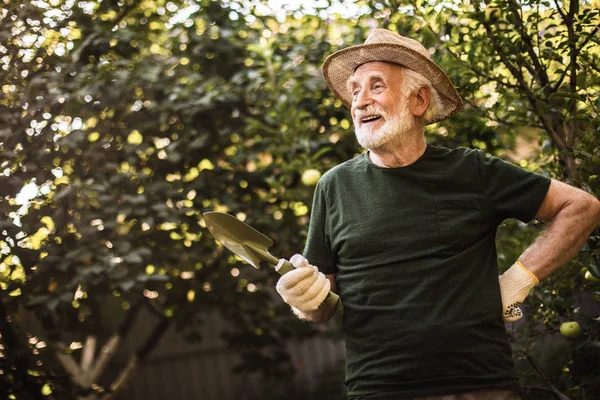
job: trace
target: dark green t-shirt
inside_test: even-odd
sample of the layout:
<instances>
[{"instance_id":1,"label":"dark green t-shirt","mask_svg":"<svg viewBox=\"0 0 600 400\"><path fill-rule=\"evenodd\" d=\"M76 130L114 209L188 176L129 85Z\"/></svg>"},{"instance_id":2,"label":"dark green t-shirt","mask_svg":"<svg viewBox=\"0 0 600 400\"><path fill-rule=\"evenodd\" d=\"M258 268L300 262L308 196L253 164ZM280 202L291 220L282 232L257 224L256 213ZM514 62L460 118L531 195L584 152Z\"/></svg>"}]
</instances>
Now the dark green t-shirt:
<instances>
[{"instance_id":1,"label":"dark green t-shirt","mask_svg":"<svg viewBox=\"0 0 600 400\"><path fill-rule=\"evenodd\" d=\"M343 306L343 327L347 347L346 378L350 398L390 400L464 392L487 388L499 388L520 391L502 318L495 243L496 228L505 218L515 217L526 223L534 217L548 190L550 180L493 157L487 157L482 151L462 148L453 150L428 145L424 155L411 165L400 168L381 168L373 164L366 153L335 167L323 175L316 188L304 256L326 274L335 274Z\"/></svg>"}]
</instances>

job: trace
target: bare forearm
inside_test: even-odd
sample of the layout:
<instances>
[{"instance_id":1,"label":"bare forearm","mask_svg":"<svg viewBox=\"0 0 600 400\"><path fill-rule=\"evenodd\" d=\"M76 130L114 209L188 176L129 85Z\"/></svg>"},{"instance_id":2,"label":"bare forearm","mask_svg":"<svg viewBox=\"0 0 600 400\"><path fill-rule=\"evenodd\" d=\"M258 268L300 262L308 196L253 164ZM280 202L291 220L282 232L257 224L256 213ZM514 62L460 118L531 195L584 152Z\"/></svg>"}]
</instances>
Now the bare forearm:
<instances>
[{"instance_id":1,"label":"bare forearm","mask_svg":"<svg viewBox=\"0 0 600 400\"><path fill-rule=\"evenodd\" d=\"M522 255L518 258L525 266L541 280L545 278L576 255L583 245L591 232L600 222L600 208L598 200L589 195L586 202L572 204L564 208L557 214L548 227Z\"/></svg>"}]
</instances>

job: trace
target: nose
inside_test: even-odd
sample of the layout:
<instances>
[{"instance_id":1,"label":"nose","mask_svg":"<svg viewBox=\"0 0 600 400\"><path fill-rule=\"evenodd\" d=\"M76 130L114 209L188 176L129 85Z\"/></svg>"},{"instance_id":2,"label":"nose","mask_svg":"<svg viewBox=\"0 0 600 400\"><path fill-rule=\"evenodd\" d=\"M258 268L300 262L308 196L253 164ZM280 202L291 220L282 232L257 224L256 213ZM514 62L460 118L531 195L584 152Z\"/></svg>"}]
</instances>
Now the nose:
<instances>
[{"instance_id":1,"label":"nose","mask_svg":"<svg viewBox=\"0 0 600 400\"><path fill-rule=\"evenodd\" d=\"M372 104L372 100L370 92L367 88L360 90L353 102L352 107L354 109L362 109L366 107L371 104Z\"/></svg>"}]
</instances>

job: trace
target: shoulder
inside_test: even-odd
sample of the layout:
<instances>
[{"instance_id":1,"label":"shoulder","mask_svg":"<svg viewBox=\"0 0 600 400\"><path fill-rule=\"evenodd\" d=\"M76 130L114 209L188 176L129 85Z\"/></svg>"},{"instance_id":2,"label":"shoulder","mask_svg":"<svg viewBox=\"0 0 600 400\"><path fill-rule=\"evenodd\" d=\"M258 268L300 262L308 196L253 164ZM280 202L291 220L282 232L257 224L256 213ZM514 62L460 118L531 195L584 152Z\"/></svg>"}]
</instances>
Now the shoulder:
<instances>
[{"instance_id":1,"label":"shoulder","mask_svg":"<svg viewBox=\"0 0 600 400\"><path fill-rule=\"evenodd\" d=\"M487 157L484 151L477 149L468 148L464 147L450 148L439 146L429 145L428 155L428 159L437 163L442 163L448 166L453 166L462 167L466 166L471 167L476 167Z\"/></svg>"},{"instance_id":2,"label":"shoulder","mask_svg":"<svg viewBox=\"0 0 600 400\"><path fill-rule=\"evenodd\" d=\"M336 166L325 172L319 181L320 186L326 186L331 184L335 182L336 180L345 178L346 176L351 175L365 168L366 164L364 158L364 153L359 155Z\"/></svg>"}]
</instances>

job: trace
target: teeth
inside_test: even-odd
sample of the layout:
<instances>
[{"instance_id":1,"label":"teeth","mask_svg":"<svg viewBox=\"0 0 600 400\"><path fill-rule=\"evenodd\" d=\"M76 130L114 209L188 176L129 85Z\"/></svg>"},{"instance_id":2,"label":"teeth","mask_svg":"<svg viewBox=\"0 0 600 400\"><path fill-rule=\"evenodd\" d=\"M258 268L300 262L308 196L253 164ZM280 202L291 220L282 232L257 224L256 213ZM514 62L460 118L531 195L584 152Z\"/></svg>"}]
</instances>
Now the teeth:
<instances>
[{"instance_id":1,"label":"teeth","mask_svg":"<svg viewBox=\"0 0 600 400\"><path fill-rule=\"evenodd\" d=\"M362 122L367 122L380 118L380 116L371 116L367 117L363 119L362 118Z\"/></svg>"}]
</instances>

